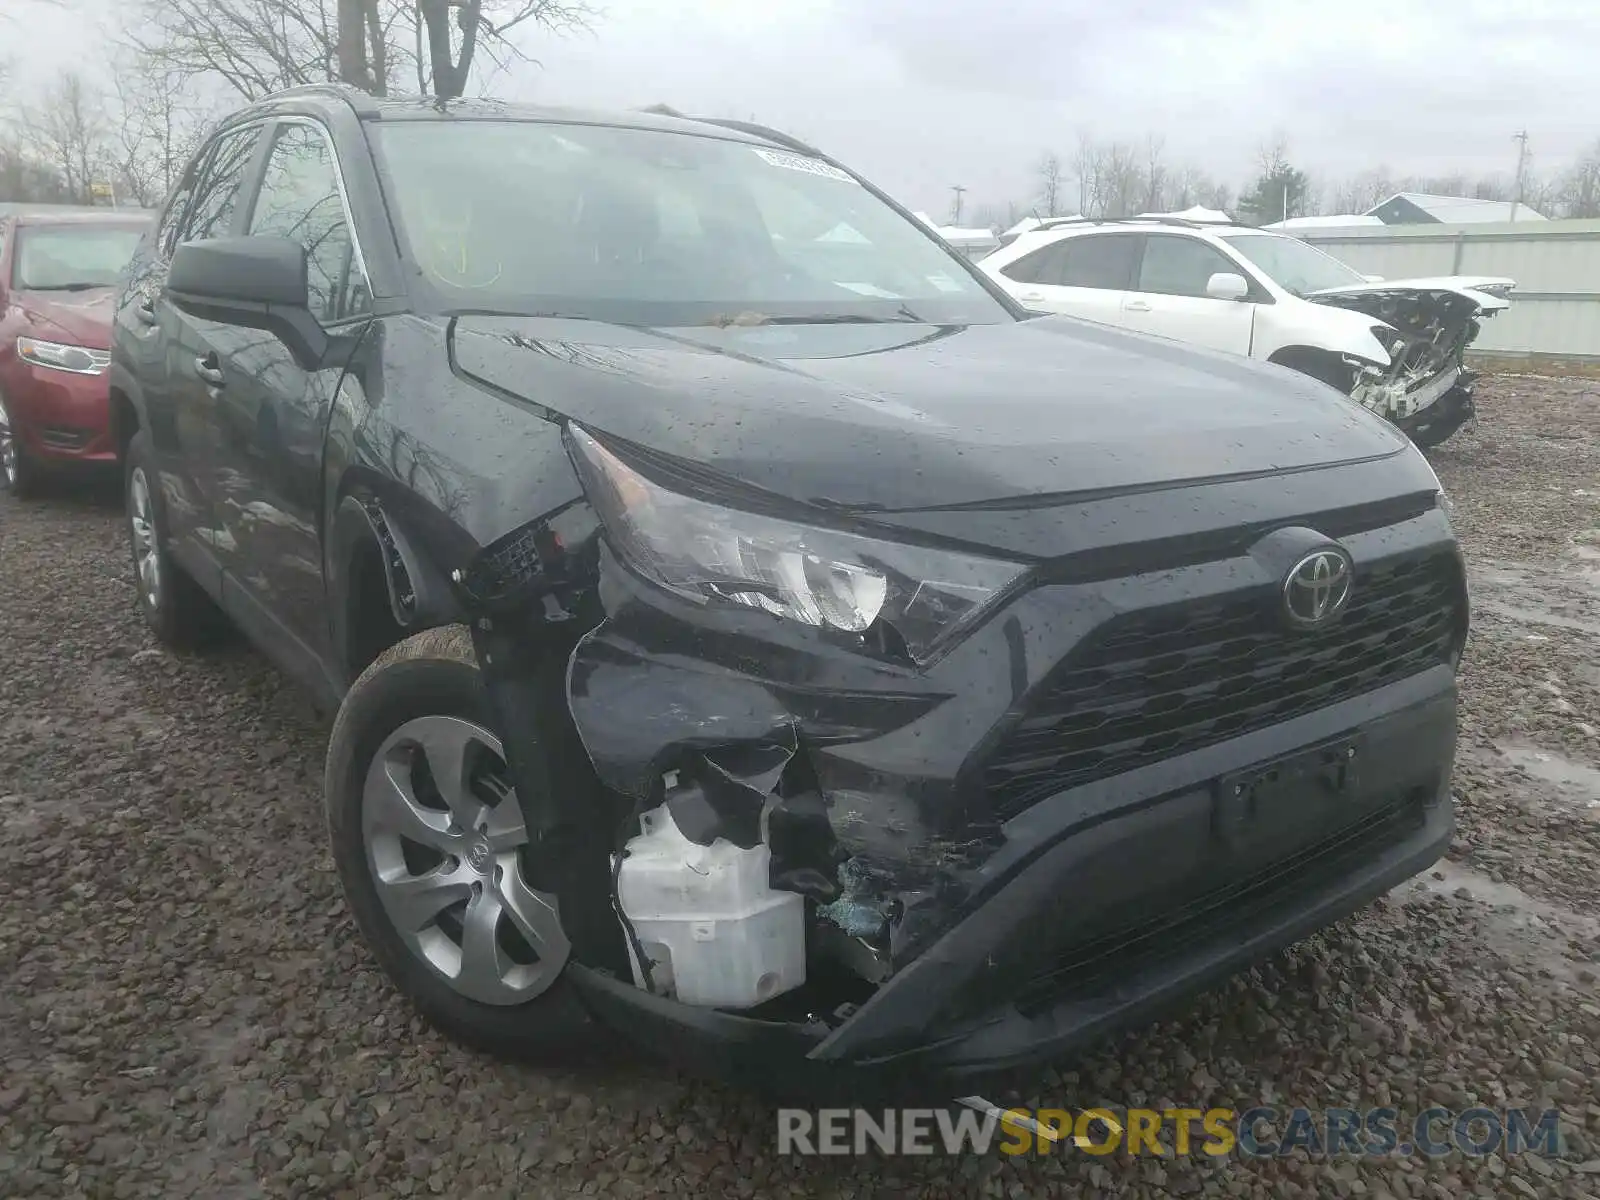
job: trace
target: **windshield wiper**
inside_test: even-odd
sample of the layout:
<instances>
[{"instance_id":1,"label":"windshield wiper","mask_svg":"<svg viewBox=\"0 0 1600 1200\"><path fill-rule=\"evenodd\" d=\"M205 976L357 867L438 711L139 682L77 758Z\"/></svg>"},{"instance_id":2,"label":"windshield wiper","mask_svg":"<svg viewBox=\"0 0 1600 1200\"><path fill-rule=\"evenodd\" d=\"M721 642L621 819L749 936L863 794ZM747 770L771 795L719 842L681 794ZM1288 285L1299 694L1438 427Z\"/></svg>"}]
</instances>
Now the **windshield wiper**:
<instances>
[{"instance_id":1,"label":"windshield wiper","mask_svg":"<svg viewBox=\"0 0 1600 1200\"><path fill-rule=\"evenodd\" d=\"M39 291L56 291L75 292L99 289L114 286L109 284L81 282L47 286L25 285L26 290Z\"/></svg>"}]
</instances>

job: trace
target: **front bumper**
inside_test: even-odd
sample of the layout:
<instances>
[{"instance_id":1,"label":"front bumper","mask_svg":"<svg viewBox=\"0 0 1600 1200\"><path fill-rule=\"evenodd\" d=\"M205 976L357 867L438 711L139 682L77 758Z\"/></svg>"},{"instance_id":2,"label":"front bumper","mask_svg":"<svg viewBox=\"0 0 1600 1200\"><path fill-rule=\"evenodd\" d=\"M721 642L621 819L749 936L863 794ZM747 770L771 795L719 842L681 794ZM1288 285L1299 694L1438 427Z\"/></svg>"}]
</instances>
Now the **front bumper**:
<instances>
[{"instance_id":1,"label":"front bumper","mask_svg":"<svg viewBox=\"0 0 1600 1200\"><path fill-rule=\"evenodd\" d=\"M880 945L889 975L858 1007L783 1017L689 1008L583 967L572 970L597 1017L647 1048L671 1047L688 1061L763 1085L780 1062L785 1085L966 1079L1068 1052L1342 916L1436 860L1451 838L1450 777L1457 721L1453 665L1418 665L1335 702L1281 704L1272 719L1164 752L1118 757L1115 770L1083 773L1052 788L1020 772L998 781L992 763L1077 651L1126 615L1220 604L1244 589L1276 588L1275 567L1246 553L1128 576L1043 583L1017 596L932 667L915 671L876 661L755 612L697 609L651 590L606 556L600 593L607 616L574 650L567 677L569 710L602 782L642 801L662 775L699 756L716 757L759 796L786 781L821 793L833 833L867 884L850 902L885 901L892 918ZM1447 561L1453 598L1460 564L1445 516L1431 507L1408 516L1330 517L1317 523L1372 569L1424 555ZM1360 769L1333 792L1309 782L1246 814L1232 797L1242 772L1328 748L1357 750ZM1399 658L1403 647L1380 636L1379 653ZM1344 669L1324 656L1321 671Z\"/></svg>"},{"instance_id":2,"label":"front bumper","mask_svg":"<svg viewBox=\"0 0 1600 1200\"><path fill-rule=\"evenodd\" d=\"M1346 731L1365 739L1367 759L1364 789L1338 812L1302 813L1322 834L1282 859L1259 855L1251 867L1219 844L1216 832L1218 797L1215 787L1199 787L1135 807L1121 818L1051 843L842 1024L780 1022L678 1004L602 974L575 967L574 976L594 1016L647 1050L758 1088L813 1095L980 1087L985 1079L1064 1056L1159 1013L1363 906L1441 858L1454 829L1449 766L1455 738L1454 685L1440 677L1410 681L1393 696L1371 698L1382 706L1410 695L1416 702ZM1159 855L1180 832L1192 845L1211 887L1186 889ZM1074 910L1102 916L1122 903L1142 914L1084 942ZM1159 848L1141 867L1144 846ZM1227 864L1241 863L1231 883ZM1161 904L1161 893L1185 898Z\"/></svg>"},{"instance_id":3,"label":"front bumper","mask_svg":"<svg viewBox=\"0 0 1600 1200\"><path fill-rule=\"evenodd\" d=\"M108 463L117 460L117 448L111 427L108 376L81 375L15 362L5 381L5 394L16 441L31 460L42 463Z\"/></svg>"}]
</instances>

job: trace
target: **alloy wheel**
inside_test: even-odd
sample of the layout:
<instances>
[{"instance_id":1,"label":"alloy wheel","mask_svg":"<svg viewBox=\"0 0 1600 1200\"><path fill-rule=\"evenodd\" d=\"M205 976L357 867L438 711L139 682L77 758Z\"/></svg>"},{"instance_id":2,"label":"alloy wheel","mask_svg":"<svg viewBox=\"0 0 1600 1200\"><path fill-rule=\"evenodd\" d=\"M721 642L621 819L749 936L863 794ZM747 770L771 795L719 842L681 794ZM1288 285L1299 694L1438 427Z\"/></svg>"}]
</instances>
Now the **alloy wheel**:
<instances>
[{"instance_id":1,"label":"alloy wheel","mask_svg":"<svg viewBox=\"0 0 1600 1200\"><path fill-rule=\"evenodd\" d=\"M15 488L19 472L18 450L11 427L9 414L3 397L0 397L0 478L7 488Z\"/></svg>"},{"instance_id":2,"label":"alloy wheel","mask_svg":"<svg viewBox=\"0 0 1600 1200\"><path fill-rule=\"evenodd\" d=\"M154 506L147 475L143 467L135 467L131 473L129 485L129 517L136 569L143 598L150 609L155 610L159 607L162 579L154 515Z\"/></svg>"},{"instance_id":3,"label":"alloy wheel","mask_svg":"<svg viewBox=\"0 0 1600 1200\"><path fill-rule=\"evenodd\" d=\"M529 839L521 807L510 784L501 743L483 727L457 718L434 714L405 722L386 739L368 768L362 795L362 832L368 869L386 916L411 953L460 995L490 1005L522 1004L543 992L561 972L569 948L552 897L532 889L525 876L520 852Z\"/></svg>"}]
</instances>

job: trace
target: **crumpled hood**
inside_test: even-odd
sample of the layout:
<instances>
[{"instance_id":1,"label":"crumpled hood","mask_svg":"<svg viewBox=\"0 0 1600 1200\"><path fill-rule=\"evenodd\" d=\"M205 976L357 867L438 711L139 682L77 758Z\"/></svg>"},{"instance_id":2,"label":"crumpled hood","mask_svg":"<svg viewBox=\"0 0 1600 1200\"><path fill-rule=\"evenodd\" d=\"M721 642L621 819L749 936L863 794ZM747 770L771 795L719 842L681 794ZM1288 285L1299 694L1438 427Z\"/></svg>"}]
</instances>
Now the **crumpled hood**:
<instances>
[{"instance_id":1,"label":"crumpled hood","mask_svg":"<svg viewBox=\"0 0 1600 1200\"><path fill-rule=\"evenodd\" d=\"M577 320L473 316L452 322L452 360L458 373L607 434L797 501L872 510L911 510L1003 500L1140 490L1173 484L1312 468L1398 453L1407 443L1394 429L1324 385L1283 369L1067 318L943 329L923 324L900 324L641 330Z\"/></svg>"},{"instance_id":2,"label":"crumpled hood","mask_svg":"<svg viewBox=\"0 0 1600 1200\"><path fill-rule=\"evenodd\" d=\"M1510 307L1510 294L1516 286L1514 279L1506 277L1468 276L1450 276L1393 280L1323 289L1307 294L1306 299L1318 302L1327 299L1365 297L1378 301L1409 294L1445 293L1470 299L1484 312L1494 312Z\"/></svg>"},{"instance_id":3,"label":"crumpled hood","mask_svg":"<svg viewBox=\"0 0 1600 1200\"><path fill-rule=\"evenodd\" d=\"M25 336L101 350L109 350L113 315L114 289L108 287L81 291L15 291L11 297L12 306L23 313L25 325L19 332Z\"/></svg>"}]
</instances>

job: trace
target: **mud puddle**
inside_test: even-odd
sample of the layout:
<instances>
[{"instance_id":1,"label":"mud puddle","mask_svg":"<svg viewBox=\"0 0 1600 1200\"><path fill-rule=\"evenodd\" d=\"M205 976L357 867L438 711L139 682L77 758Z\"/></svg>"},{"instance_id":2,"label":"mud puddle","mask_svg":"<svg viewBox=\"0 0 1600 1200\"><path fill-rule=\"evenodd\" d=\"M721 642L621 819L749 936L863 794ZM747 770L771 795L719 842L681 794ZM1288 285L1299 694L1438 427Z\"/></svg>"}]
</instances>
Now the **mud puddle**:
<instances>
[{"instance_id":1,"label":"mud puddle","mask_svg":"<svg viewBox=\"0 0 1600 1200\"><path fill-rule=\"evenodd\" d=\"M1395 889L1390 896L1401 903L1419 892L1475 902L1486 906L1484 935L1487 946L1511 959L1524 961L1570 983L1584 984L1585 977L1592 976L1594 964L1568 953L1574 941L1600 938L1600 919L1536 898L1511 884L1499 882L1472 868L1442 859L1436 866Z\"/></svg>"}]
</instances>

